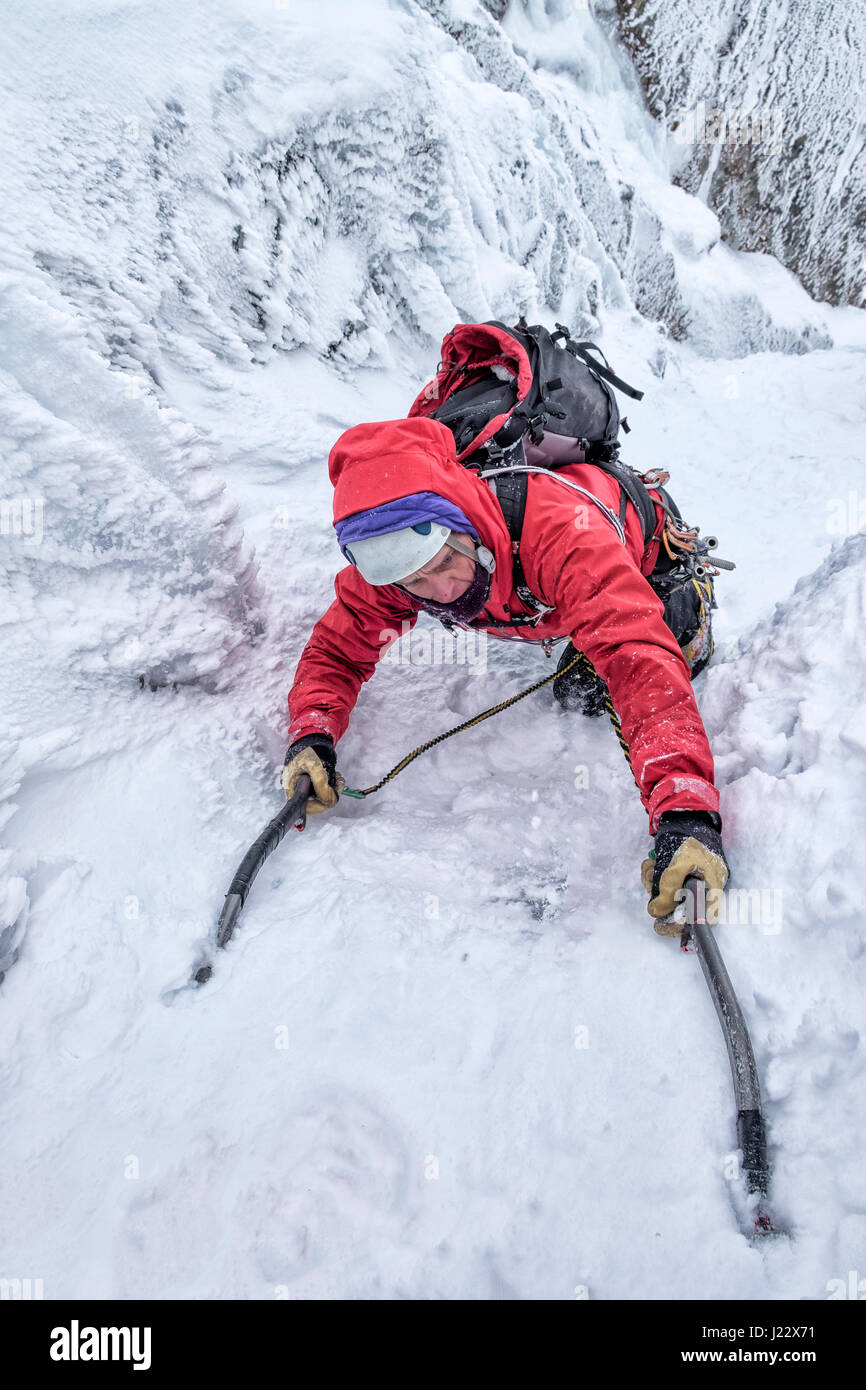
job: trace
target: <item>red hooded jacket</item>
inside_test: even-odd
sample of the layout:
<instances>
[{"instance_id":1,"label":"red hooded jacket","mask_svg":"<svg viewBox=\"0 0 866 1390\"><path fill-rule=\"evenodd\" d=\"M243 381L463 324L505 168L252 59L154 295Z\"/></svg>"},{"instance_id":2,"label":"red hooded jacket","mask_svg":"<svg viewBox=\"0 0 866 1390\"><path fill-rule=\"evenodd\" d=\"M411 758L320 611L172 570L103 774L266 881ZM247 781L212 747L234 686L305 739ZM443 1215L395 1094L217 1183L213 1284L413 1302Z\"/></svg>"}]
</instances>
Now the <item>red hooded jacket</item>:
<instances>
[{"instance_id":1,"label":"red hooded jacket","mask_svg":"<svg viewBox=\"0 0 866 1390\"><path fill-rule=\"evenodd\" d=\"M630 502L626 514L626 546L600 510L554 478L533 472L529 477L520 555L529 589L553 609L535 626L509 628L510 634L531 642L568 635L606 681L630 751L633 768L654 834L661 814L670 810L719 810L712 756L692 690L689 665L663 617L663 605L643 576L653 569L658 549L655 539L645 553L640 522ZM506 620L528 611L513 590L510 536L498 502L486 483L457 462L454 437L445 426L430 417L358 424L341 434L328 457L336 520L415 492L433 491L456 504L497 558L485 613ZM290 742L313 732L329 733L335 744L345 731L360 690L405 619L412 627L421 609L395 585L373 586L350 563L335 576L335 600L316 624L302 654L289 696ZM569 464L558 469L618 513L620 497L617 481L590 464Z\"/></svg>"}]
</instances>

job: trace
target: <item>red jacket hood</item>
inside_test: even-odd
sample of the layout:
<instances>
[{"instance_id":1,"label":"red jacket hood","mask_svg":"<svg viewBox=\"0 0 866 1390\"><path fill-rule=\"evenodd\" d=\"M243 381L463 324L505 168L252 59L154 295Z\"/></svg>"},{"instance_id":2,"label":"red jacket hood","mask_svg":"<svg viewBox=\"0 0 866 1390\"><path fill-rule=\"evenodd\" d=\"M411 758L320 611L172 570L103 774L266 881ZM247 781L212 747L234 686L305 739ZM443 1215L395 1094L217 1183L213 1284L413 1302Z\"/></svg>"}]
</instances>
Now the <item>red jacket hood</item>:
<instances>
[{"instance_id":1,"label":"red jacket hood","mask_svg":"<svg viewBox=\"0 0 866 1390\"><path fill-rule=\"evenodd\" d=\"M419 417L357 424L342 434L329 453L329 474L334 487L334 524L351 515L418 492L434 492L455 504L473 524L483 543L493 549L498 559L510 549L509 537L499 504L485 482L457 462L455 440L448 428L432 418Z\"/></svg>"}]
</instances>

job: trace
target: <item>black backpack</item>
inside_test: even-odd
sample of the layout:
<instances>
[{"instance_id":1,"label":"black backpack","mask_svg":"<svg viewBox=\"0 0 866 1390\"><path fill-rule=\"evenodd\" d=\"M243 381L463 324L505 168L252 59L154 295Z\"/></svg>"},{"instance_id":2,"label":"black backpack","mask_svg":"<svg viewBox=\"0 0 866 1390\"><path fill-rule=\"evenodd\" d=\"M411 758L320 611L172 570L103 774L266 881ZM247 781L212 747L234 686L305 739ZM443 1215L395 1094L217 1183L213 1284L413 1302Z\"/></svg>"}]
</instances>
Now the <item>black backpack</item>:
<instances>
[{"instance_id":1,"label":"black backpack","mask_svg":"<svg viewBox=\"0 0 866 1390\"><path fill-rule=\"evenodd\" d=\"M515 587L520 600L538 616L517 618L497 626L523 626L539 621L550 609L528 589L519 554L529 471L554 470L564 462L589 462L614 477L621 488L618 519L601 501L569 480L574 487L604 512L624 542L626 506L631 500L641 521L645 549L658 528L655 505L640 474L619 460L619 430L629 433L628 421L620 415L612 386L638 401L644 396L590 354L602 352L593 342L575 342L565 326L556 322L553 334L541 325L529 326L523 315L512 329L500 321L456 325L444 338L436 376L421 391L407 414L433 417L454 434L458 461L492 482L511 536ZM654 489L671 501L654 482Z\"/></svg>"}]
</instances>

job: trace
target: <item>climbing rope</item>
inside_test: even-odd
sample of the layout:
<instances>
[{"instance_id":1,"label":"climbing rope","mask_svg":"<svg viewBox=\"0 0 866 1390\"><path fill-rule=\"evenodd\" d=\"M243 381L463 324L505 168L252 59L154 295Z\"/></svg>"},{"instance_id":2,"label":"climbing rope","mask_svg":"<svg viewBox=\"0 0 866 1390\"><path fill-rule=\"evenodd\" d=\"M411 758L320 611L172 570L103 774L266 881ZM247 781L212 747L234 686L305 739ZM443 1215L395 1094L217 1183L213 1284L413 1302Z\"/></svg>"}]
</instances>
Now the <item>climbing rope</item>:
<instances>
[{"instance_id":1,"label":"climbing rope","mask_svg":"<svg viewBox=\"0 0 866 1390\"><path fill-rule=\"evenodd\" d=\"M522 691L455 727L427 741L408 754L377 783L366 789L343 788L341 795L362 798L374 793L390 781L416 758L445 739L477 725L555 680L578 665L584 665L593 676L597 673L583 652L577 652L573 660L560 670L556 671ZM607 692L603 702L629 767L634 775L628 746L622 731L621 723Z\"/></svg>"}]
</instances>

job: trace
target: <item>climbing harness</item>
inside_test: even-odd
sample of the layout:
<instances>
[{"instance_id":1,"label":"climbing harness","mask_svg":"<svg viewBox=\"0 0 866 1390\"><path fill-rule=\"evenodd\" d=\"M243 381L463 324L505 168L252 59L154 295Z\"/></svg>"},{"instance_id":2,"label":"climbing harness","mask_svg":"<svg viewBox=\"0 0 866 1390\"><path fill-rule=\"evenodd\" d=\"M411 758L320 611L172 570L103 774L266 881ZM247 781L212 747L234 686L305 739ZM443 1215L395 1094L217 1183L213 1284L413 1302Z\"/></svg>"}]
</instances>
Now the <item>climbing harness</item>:
<instances>
[{"instance_id":1,"label":"climbing harness","mask_svg":"<svg viewBox=\"0 0 866 1390\"><path fill-rule=\"evenodd\" d=\"M714 555L719 541L715 536L700 537L700 529L686 523L664 487L671 477L668 471L656 468L639 475L643 483L660 493L659 503L664 513L664 524L659 537L669 559L675 563L687 565L696 578L717 577L720 569L729 571L736 568L735 564Z\"/></svg>"}]
</instances>

